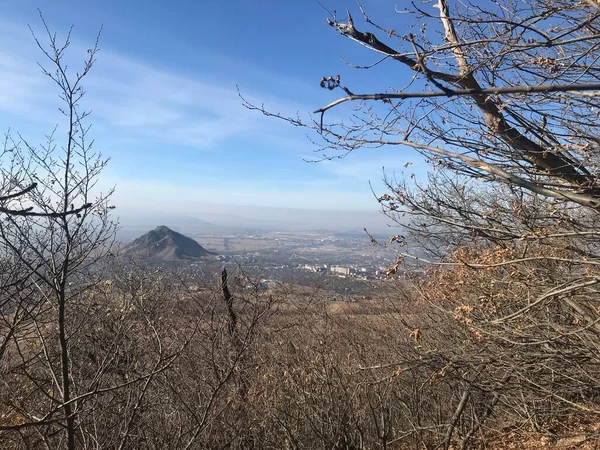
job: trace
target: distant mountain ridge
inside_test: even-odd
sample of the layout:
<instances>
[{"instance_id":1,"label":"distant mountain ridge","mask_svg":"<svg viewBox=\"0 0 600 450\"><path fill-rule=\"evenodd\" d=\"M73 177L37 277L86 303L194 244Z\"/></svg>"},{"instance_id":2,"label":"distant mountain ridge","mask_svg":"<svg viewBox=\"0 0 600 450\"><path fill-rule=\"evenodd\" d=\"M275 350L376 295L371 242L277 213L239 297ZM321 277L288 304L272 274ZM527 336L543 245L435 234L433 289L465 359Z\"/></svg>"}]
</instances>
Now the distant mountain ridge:
<instances>
[{"instance_id":1,"label":"distant mountain ridge","mask_svg":"<svg viewBox=\"0 0 600 450\"><path fill-rule=\"evenodd\" d=\"M137 238L129 245L124 248L125 253L129 255L137 255L153 259L168 261L177 261L198 258L204 256L212 255L213 253L207 250L196 241L163 225L162 225Z\"/></svg>"}]
</instances>

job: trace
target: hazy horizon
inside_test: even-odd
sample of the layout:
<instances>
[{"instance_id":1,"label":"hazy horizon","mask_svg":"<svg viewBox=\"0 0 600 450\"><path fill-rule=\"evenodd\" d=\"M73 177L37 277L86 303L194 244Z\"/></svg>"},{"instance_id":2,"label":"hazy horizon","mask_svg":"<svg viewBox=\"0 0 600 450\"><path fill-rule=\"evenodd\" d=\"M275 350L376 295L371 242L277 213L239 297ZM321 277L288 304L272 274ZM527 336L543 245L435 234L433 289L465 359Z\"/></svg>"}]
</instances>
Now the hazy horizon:
<instances>
[{"instance_id":1,"label":"hazy horizon","mask_svg":"<svg viewBox=\"0 0 600 450\"><path fill-rule=\"evenodd\" d=\"M365 227L370 233L381 234L391 233L392 221L375 208L371 211L360 210L354 211L341 210L337 211L312 209L264 207L256 206L217 204L204 204L195 206L187 210L170 211L130 209L118 210L114 211L114 218L119 220L120 229L119 238L126 240L134 237L159 225L165 225L177 231L257 231L329 231L333 233L364 233Z\"/></svg>"},{"instance_id":2,"label":"hazy horizon","mask_svg":"<svg viewBox=\"0 0 600 450\"><path fill-rule=\"evenodd\" d=\"M73 24L74 28L65 60L74 71L103 26L96 62L83 84L86 92L80 108L92 112L88 120L95 149L111 160L95 185L99 192L117 186L112 202L120 213L131 208L184 211L197 200L259 207L374 211L378 209L371 188L379 195L387 191L381 180L384 166L388 174L425 174L427 165L416 151L393 146L355 151L340 160L341 152L330 151L327 155L312 140L320 141L316 132L307 138L306 131L245 108L239 94L255 105L264 104L269 110L294 117L298 114L309 123L315 118L310 112L340 96L320 87L319 81L323 75L338 74L356 90L383 89L397 76L392 67L376 67L381 79L364 81L341 60L340 56L360 62L371 56L335 35L323 20L329 14L317 3L268 2L268 7L256 8L253 3L196 2L184 1L185 10L166 3L149 3L143 8L131 0L82 3L60 1L43 7L34 1L0 2L2 55L0 77L0 122L33 143L42 142L60 119L60 101L50 79L41 73L37 62L46 63L27 25L40 37L46 35L37 10L40 6L47 24L60 42ZM305 29L300 44L284 18L292 16ZM290 52L289 48L319 48L318 57L312 52ZM322 220L320 213L308 215L328 228L334 220ZM371 1L364 3L374 12L388 10ZM359 220L352 227L370 226L371 220ZM340 11L357 5L340 2ZM60 137L65 130L59 125L55 134ZM326 119L335 120L337 112L331 112ZM307 220L301 215L293 216L301 223ZM406 17L397 14L396 20L402 23ZM320 45L329 38L332 46ZM355 223L351 213L347 219Z\"/></svg>"}]
</instances>

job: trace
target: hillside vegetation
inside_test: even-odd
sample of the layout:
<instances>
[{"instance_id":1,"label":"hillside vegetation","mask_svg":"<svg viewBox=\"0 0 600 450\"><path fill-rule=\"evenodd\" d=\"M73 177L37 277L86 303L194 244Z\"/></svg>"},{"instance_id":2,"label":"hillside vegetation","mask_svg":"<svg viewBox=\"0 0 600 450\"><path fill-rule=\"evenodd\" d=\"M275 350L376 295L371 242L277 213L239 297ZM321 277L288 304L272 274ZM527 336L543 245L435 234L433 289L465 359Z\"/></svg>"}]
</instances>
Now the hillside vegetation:
<instances>
[{"instance_id":1,"label":"hillside vegetation","mask_svg":"<svg viewBox=\"0 0 600 450\"><path fill-rule=\"evenodd\" d=\"M227 267L220 274L166 270L141 258L122 259L116 250L111 191L100 194L95 187L108 161L92 148L86 112L79 106L85 93L81 86L94 63L98 45L91 48L80 72L67 71L63 60L71 35L62 43L48 29L48 43L37 41L49 67L42 72L54 82L63 104L61 145L52 133L40 147L7 135L0 183L0 446L7 449L385 449L598 448L600 437L600 139L597 126L600 107L600 6L597 1L530 0L465 3L440 0L433 11L429 2L416 3L401 14L410 14L418 27L406 34L376 23L359 4L361 24L349 13L342 21L334 14L327 20L333 31L377 54L379 63L394 64L415 90L399 86L384 93L355 94L340 76L322 77L321 86L340 93L341 98L317 110L317 121L306 123L249 104L245 106L308 129L332 159L356 151L390 146L417 151L431 168L426 179L388 177L387 192L377 197L383 210L401 229L384 244L398 251L387 272L392 282L382 282L357 303L332 302L316 287L274 283L264 287L241 267ZM162 226L134 242L133 253L170 260L185 260L208 253L200 245ZM345 103L354 103L351 120L338 121L332 110ZM418 275L404 272L407 260L417 260Z\"/></svg>"}]
</instances>

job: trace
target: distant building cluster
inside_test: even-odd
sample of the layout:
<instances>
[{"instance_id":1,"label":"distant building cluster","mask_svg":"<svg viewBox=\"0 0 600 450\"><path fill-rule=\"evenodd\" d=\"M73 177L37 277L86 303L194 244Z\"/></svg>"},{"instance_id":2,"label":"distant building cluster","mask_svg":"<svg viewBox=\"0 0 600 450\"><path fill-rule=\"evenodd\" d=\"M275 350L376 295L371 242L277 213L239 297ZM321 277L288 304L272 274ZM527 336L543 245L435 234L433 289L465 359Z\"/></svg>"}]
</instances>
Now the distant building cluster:
<instances>
[{"instance_id":1,"label":"distant building cluster","mask_svg":"<svg viewBox=\"0 0 600 450\"><path fill-rule=\"evenodd\" d=\"M355 272L355 268L341 266L331 265L325 264L327 265L317 265L305 264L302 268L308 271L318 273L329 272L340 275L349 275Z\"/></svg>"},{"instance_id":2,"label":"distant building cluster","mask_svg":"<svg viewBox=\"0 0 600 450\"><path fill-rule=\"evenodd\" d=\"M322 272L327 272L329 269L329 265L314 265L306 264L301 268L308 271L317 273Z\"/></svg>"},{"instance_id":3,"label":"distant building cluster","mask_svg":"<svg viewBox=\"0 0 600 450\"><path fill-rule=\"evenodd\" d=\"M331 266L330 271L335 274L342 275L349 275L354 272L354 269L350 268L351 267L337 266Z\"/></svg>"},{"instance_id":4,"label":"distant building cluster","mask_svg":"<svg viewBox=\"0 0 600 450\"><path fill-rule=\"evenodd\" d=\"M327 272L341 276L351 276L349 275L365 276L369 274L370 270L364 267L360 268L356 268L352 267L335 265L320 265L306 264L300 267L308 271L316 273L323 273Z\"/></svg>"},{"instance_id":5,"label":"distant building cluster","mask_svg":"<svg viewBox=\"0 0 600 450\"><path fill-rule=\"evenodd\" d=\"M328 273L343 278L350 277L364 280L383 279L387 279L387 267L365 267L333 265L326 264L322 265L310 264L305 264L297 267L300 269L315 273Z\"/></svg>"}]
</instances>

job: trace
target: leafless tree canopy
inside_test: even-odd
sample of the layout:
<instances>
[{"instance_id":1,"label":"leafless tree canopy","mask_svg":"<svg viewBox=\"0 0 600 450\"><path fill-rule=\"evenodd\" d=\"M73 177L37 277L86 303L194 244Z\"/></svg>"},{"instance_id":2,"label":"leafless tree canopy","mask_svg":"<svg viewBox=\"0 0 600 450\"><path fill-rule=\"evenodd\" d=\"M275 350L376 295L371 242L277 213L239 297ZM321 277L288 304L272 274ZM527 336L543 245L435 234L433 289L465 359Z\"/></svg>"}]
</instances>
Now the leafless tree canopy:
<instances>
[{"instance_id":1,"label":"leafless tree canopy","mask_svg":"<svg viewBox=\"0 0 600 450\"><path fill-rule=\"evenodd\" d=\"M405 259L418 259L431 265L419 286L420 298L465 328L472 346L468 353L455 353L452 335L446 348L436 350L450 359L465 387L445 425L444 448L448 447L473 395L484 395L484 410L476 412L475 425L461 435L463 449L489 418L497 414L540 430L552 419L562 420L578 411L596 417L600 411L597 395L598 345L600 336L598 250L600 150L597 129L599 110L600 5L594 1L538 1L456 2L443 0L399 5L403 20L410 16L413 25L404 30L384 28L359 4L355 13L327 18L327 23L343 37L354 41L379 58L375 64L363 65L353 61L348 70L363 69L366 80L373 65L396 67L395 86L386 92L356 93L352 86L343 85L344 75L323 77L320 86L341 92L339 99L316 110L314 123L280 116L261 107L245 106L313 130L325 157L339 157L362 148L396 147L399 152L418 151L430 165L426 179L389 177L384 180L389 191L378 197L382 208L404 231L390 239L390 245L400 245L396 273ZM343 116L351 103L353 108L342 122L328 122L332 109ZM430 259L411 253L411 248L427 249Z\"/></svg>"},{"instance_id":2,"label":"leafless tree canopy","mask_svg":"<svg viewBox=\"0 0 600 450\"><path fill-rule=\"evenodd\" d=\"M600 86L597 78L598 8L586 2L501 1L484 6L470 3L441 1L434 5L427 2L410 6L404 13L411 13L415 27L408 30L382 29L360 7L362 22L357 24L349 12L343 22L334 16L326 22L345 37L355 41L381 57L377 64L397 65L399 78L407 81L388 92L357 94L341 80L328 77L327 87L342 90L344 97L317 110L317 123L303 125L315 128L321 135L328 150L347 152L365 146L395 145L412 147L439 163L472 177L500 180L518 185L533 192L563 200L567 199L596 208L597 140L594 131L598 111L595 97ZM348 101L360 102L358 113L342 123L328 123L326 112ZM303 124L296 119L288 119L298 124Z\"/></svg>"},{"instance_id":3,"label":"leafless tree canopy","mask_svg":"<svg viewBox=\"0 0 600 450\"><path fill-rule=\"evenodd\" d=\"M50 32L38 42L44 58L44 75L52 79L64 103L60 126L39 147L20 135L6 136L0 185L0 443L9 449L376 449L439 449L500 448L507 435L518 441L529 433L565 448L598 443L600 416L600 358L599 139L596 132L599 112L600 6L595 0L455 2L414 2L401 16L412 18L415 27L402 31L382 27L358 4L355 13L327 19L334 39L349 38L378 56L377 64L393 65L404 83L387 92L354 93L341 76L324 76L320 86L340 93L340 99L317 109L314 123L283 117L247 103L248 107L312 130L329 158L383 145L421 154L431 168L426 178L390 177L385 180L388 191L377 197L382 208L403 229L386 244L398 247L398 259L389 273L401 274L404 260L417 260L425 273L388 284L368 301L341 307L322 300L314 288L286 286L263 292L244 289L235 280L252 278L236 267L196 280L192 291L188 279L115 257L111 251L116 225L110 220L110 192L98 193L95 184L107 163L90 140L82 83L95 62L97 43L79 73L67 72L63 64L71 34L62 41ZM341 114L351 105L354 109L342 123L329 122L332 109Z\"/></svg>"}]
</instances>

